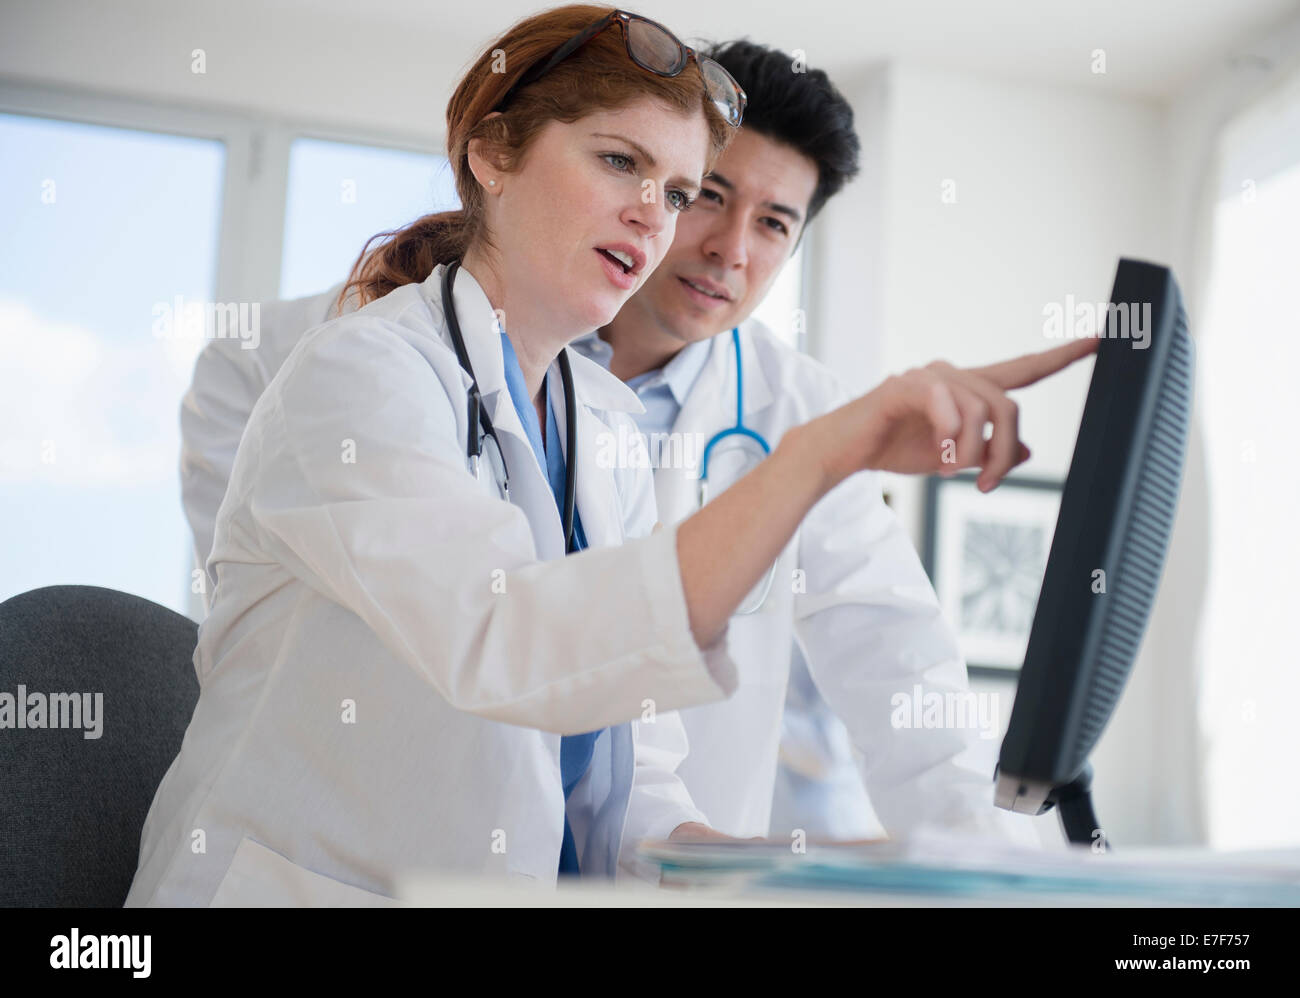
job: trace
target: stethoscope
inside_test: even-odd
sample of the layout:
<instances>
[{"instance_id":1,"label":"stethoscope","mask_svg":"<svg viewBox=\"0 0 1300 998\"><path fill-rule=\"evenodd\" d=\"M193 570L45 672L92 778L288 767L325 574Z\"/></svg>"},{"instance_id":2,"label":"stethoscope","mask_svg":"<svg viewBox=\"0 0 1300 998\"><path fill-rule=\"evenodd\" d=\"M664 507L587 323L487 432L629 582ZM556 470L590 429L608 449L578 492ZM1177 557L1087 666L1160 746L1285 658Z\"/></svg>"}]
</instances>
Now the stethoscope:
<instances>
[{"instance_id":1,"label":"stethoscope","mask_svg":"<svg viewBox=\"0 0 1300 998\"><path fill-rule=\"evenodd\" d=\"M701 507L706 503L709 495L708 474L709 461L716 444L730 437L740 437L742 442L749 441L756 443L762 452L761 460L770 454L770 445L760 433L743 425L743 370L739 330L736 326L731 333L737 369L736 420L734 425L715 434L707 441L702 455L697 498ZM747 600L736 612L737 616L752 614L762 607L766 601L774 581L776 566L774 561L765 579L755 591L760 593L756 601Z\"/></svg>"},{"instance_id":2,"label":"stethoscope","mask_svg":"<svg viewBox=\"0 0 1300 998\"><path fill-rule=\"evenodd\" d=\"M482 403L477 381L460 331L452 290L460 261L453 261L444 268L441 283L442 309L460 365L471 380L468 395L467 463L470 472L480 481L485 438L490 439L496 452L496 465L493 470L501 497L509 502L509 474L503 451L489 415ZM576 426L575 395L567 349L561 351L558 358L562 378L566 412L566 458L563 525L566 553L572 553L575 512Z\"/></svg>"}]
</instances>

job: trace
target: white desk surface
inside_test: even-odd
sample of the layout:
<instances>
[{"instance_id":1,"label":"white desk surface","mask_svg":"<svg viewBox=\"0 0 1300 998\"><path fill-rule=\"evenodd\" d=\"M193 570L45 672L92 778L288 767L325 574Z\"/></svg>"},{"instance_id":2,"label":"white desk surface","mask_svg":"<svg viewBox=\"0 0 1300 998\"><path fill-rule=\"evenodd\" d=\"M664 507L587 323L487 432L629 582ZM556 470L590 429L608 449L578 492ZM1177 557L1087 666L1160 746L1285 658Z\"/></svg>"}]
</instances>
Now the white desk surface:
<instances>
[{"instance_id":1,"label":"white desk surface","mask_svg":"<svg viewBox=\"0 0 1300 998\"><path fill-rule=\"evenodd\" d=\"M559 907L563 908L616 907L942 907L971 908L1002 907L1170 907L1169 902L1139 897L1099 897L1095 895L1046 894L1039 893L1019 895L1000 893L994 898L908 893L839 890L739 892L722 887L680 889L640 883L579 882L554 888L471 879L438 877L414 880L406 894L406 907Z\"/></svg>"}]
</instances>

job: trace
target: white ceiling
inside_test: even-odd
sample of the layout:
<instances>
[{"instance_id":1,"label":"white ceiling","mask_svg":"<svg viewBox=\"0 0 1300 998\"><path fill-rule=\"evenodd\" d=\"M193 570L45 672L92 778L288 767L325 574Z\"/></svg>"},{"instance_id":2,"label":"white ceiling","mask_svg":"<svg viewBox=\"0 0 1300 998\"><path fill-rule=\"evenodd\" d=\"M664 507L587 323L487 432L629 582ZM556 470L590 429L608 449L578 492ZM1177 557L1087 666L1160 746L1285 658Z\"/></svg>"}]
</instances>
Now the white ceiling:
<instances>
[{"instance_id":1,"label":"white ceiling","mask_svg":"<svg viewBox=\"0 0 1300 998\"><path fill-rule=\"evenodd\" d=\"M1300 8L1296 0L897 0L739 0L703 4L696 0L644 0L627 8L661 20L679 35L716 40L744 36L787 50L804 49L811 65L842 70L884 59L899 58L1057 84L1091 85L1090 54L1096 47L1107 50L1107 79L1098 82L1121 93L1168 99L1204 68ZM553 5L542 0L496 0L491 4L427 0L264 0L258 6L278 8L292 16L327 16L351 19L362 9L371 17L415 31L437 29L439 45L452 45L467 52L484 43L514 19ZM221 3L225 11L242 5Z\"/></svg>"},{"instance_id":2,"label":"white ceiling","mask_svg":"<svg viewBox=\"0 0 1300 998\"><path fill-rule=\"evenodd\" d=\"M115 0L0 0L0 75L117 93L254 109L274 114L423 133L439 129L447 97L460 71L507 23L547 5L531 0ZM1246 54L1243 47L1300 10L1300 0L864 0L726 0L703 5L697 0L644 0L632 8L662 21L686 38L724 39L739 36L806 53L808 63L847 80L875 61L894 60L1036 83L1155 100L1167 99L1226 59ZM201 77L189 72L189 53L196 47L206 51L209 71ZM1106 75L1091 73L1091 52L1106 50Z\"/></svg>"}]
</instances>

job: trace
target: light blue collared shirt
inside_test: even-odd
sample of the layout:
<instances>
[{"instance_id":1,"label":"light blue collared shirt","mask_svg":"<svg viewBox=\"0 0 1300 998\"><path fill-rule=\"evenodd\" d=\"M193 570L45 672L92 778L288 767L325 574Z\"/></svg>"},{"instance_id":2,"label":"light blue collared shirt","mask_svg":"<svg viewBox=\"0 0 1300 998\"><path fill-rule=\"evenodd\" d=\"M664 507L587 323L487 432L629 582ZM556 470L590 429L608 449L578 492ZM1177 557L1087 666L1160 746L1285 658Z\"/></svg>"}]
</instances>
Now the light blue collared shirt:
<instances>
[{"instance_id":1,"label":"light blue collared shirt","mask_svg":"<svg viewBox=\"0 0 1300 998\"><path fill-rule=\"evenodd\" d=\"M665 434L671 432L682 407L707 361L712 342L711 338L689 344L680 351L664 366L628 380L626 384L636 392L646 411L634 417L641 432L648 438L653 434ZM572 342L571 347L583 355L609 370L614 349L594 331Z\"/></svg>"}]
</instances>

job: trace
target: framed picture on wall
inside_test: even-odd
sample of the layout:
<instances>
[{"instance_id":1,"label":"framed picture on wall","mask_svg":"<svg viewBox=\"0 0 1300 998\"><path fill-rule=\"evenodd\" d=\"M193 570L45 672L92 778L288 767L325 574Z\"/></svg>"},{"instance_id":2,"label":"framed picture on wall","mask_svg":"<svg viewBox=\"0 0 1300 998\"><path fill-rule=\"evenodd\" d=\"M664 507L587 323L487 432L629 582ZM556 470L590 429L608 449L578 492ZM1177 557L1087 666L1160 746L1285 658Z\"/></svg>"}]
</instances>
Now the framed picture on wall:
<instances>
[{"instance_id":1,"label":"framed picture on wall","mask_svg":"<svg viewBox=\"0 0 1300 998\"><path fill-rule=\"evenodd\" d=\"M1059 512L1062 483L1046 479L1006 477L991 494L981 493L976 485L978 472L962 472L949 478L931 476L926 482L924 563L945 616L956 631L970 671L974 674L1014 674L1021 668Z\"/></svg>"}]
</instances>

